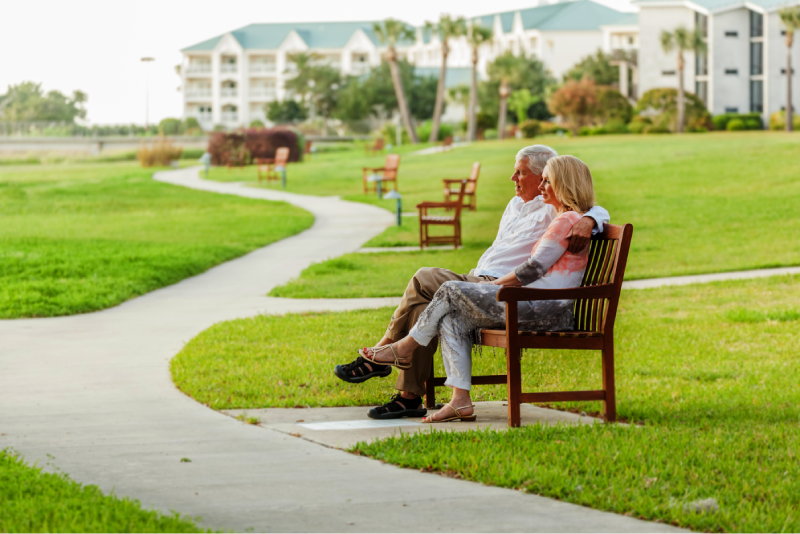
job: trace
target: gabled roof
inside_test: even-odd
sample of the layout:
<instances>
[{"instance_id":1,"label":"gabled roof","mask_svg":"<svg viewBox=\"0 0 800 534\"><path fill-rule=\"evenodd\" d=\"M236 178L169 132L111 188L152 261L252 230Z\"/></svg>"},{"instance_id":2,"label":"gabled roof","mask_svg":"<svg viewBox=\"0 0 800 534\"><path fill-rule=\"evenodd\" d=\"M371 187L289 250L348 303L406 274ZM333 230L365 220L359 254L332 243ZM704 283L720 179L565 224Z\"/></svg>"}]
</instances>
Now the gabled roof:
<instances>
[{"instance_id":1,"label":"gabled roof","mask_svg":"<svg viewBox=\"0 0 800 534\"><path fill-rule=\"evenodd\" d=\"M373 22L369 21L354 22L287 23L264 23L252 24L229 32L244 49L278 49L290 32L295 31L311 49L343 48L357 30L362 30L375 45L379 44L373 32ZM205 51L212 50L223 36L219 36L183 49L183 51Z\"/></svg>"},{"instance_id":2,"label":"gabled roof","mask_svg":"<svg viewBox=\"0 0 800 534\"><path fill-rule=\"evenodd\" d=\"M603 26L617 26L638 25L638 13L626 13L617 19L607 23Z\"/></svg>"},{"instance_id":3,"label":"gabled roof","mask_svg":"<svg viewBox=\"0 0 800 534\"><path fill-rule=\"evenodd\" d=\"M599 30L600 26L608 24L620 19L625 13L605 6L592 0L575 0L552 4L547 4L519 10L523 29L528 30L557 31L576 31ZM515 11L498 13L502 23L503 31L507 33L512 30ZM472 20L480 20L482 25L488 27L493 27L495 14L489 14L480 17L476 17Z\"/></svg>"},{"instance_id":4,"label":"gabled roof","mask_svg":"<svg viewBox=\"0 0 800 534\"><path fill-rule=\"evenodd\" d=\"M691 0L689 1L674 1L676 5L694 4L711 12L721 12L741 8L749 8L749 6L759 7L767 12L772 12L787 6L795 6L800 5L800 1L796 0ZM642 6L646 6L652 3L658 2L663 4L665 0L634 0L634 4Z\"/></svg>"}]
</instances>

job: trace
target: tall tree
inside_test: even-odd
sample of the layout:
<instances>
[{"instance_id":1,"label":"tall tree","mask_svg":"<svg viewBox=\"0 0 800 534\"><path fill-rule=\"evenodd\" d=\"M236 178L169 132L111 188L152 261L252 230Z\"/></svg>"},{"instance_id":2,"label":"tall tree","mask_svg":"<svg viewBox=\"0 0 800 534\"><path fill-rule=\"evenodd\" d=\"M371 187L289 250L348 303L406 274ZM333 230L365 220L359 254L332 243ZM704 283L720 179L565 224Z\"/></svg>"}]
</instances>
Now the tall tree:
<instances>
[{"instance_id":1,"label":"tall tree","mask_svg":"<svg viewBox=\"0 0 800 534\"><path fill-rule=\"evenodd\" d=\"M619 83L619 67L611 64L612 59L612 54L606 54L600 49L593 55L589 55L583 58L568 71L564 76L564 82L570 79L579 81L586 77L594 80L597 85L605 85L612 86Z\"/></svg>"},{"instance_id":2,"label":"tall tree","mask_svg":"<svg viewBox=\"0 0 800 534\"><path fill-rule=\"evenodd\" d=\"M473 23L468 29L467 36L467 40L471 48L472 54L471 60L472 64L471 80L469 102L468 130L467 134L468 140L473 141L477 140L477 117L478 97L477 68L479 57L479 48L483 45L492 42L492 30Z\"/></svg>"},{"instance_id":3,"label":"tall tree","mask_svg":"<svg viewBox=\"0 0 800 534\"><path fill-rule=\"evenodd\" d=\"M678 62L677 61L678 73L678 99L677 103L678 109L677 125L676 131L682 134L684 130L685 114L684 73L685 62L683 54L686 52L692 52L697 54L704 52L707 48L699 29L689 30L684 26L676 28L672 33L662 29L661 38L662 49L667 53L677 50Z\"/></svg>"},{"instance_id":4,"label":"tall tree","mask_svg":"<svg viewBox=\"0 0 800 534\"><path fill-rule=\"evenodd\" d=\"M793 42L794 32L800 29L800 7L795 6L783 9L779 11L779 16L785 27L787 51L786 77L787 83L786 120L786 131L793 131L793 112L792 89L792 80L793 74L791 52Z\"/></svg>"},{"instance_id":5,"label":"tall tree","mask_svg":"<svg viewBox=\"0 0 800 534\"><path fill-rule=\"evenodd\" d=\"M442 14L438 23L426 22L425 26L427 31L438 34L441 44L440 48L441 52L442 62L438 81L436 101L434 109L431 132L429 142L434 143L438 138L439 131L445 93L445 81L447 69L447 61L449 53L449 39L456 38L466 34L466 23L464 18L460 17L453 19L450 15Z\"/></svg>"},{"instance_id":6,"label":"tall tree","mask_svg":"<svg viewBox=\"0 0 800 534\"><path fill-rule=\"evenodd\" d=\"M405 96L405 92L398 67L398 60L395 45L398 40L406 39L413 40L415 36L414 31L403 22L389 18L381 23L377 22L373 24L373 31L380 43L388 45L387 58L390 68L400 114L407 132L412 143L419 143L419 139L413 124Z\"/></svg>"},{"instance_id":7,"label":"tall tree","mask_svg":"<svg viewBox=\"0 0 800 534\"><path fill-rule=\"evenodd\" d=\"M519 86L519 80L521 73L519 69L520 65L520 59L525 60L525 58L518 58L509 51L498 57L495 60L488 68L490 77L499 80L499 84L498 93L500 100L498 120L498 139L503 139L505 135L506 120L508 111L507 104L507 100L511 93L512 89L512 83Z\"/></svg>"}]
</instances>

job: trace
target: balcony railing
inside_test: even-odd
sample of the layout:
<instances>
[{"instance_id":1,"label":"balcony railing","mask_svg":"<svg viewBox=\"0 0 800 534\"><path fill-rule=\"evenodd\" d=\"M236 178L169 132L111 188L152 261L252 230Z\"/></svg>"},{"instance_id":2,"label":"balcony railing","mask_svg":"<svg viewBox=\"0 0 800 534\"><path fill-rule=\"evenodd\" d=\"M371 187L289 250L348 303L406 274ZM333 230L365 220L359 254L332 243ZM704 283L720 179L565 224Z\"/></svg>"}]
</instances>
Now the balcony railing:
<instances>
[{"instance_id":1,"label":"balcony railing","mask_svg":"<svg viewBox=\"0 0 800 534\"><path fill-rule=\"evenodd\" d=\"M237 97L238 95L238 89L234 87L233 88L229 87L223 87L221 90L221 96L224 97Z\"/></svg>"},{"instance_id":2,"label":"balcony railing","mask_svg":"<svg viewBox=\"0 0 800 534\"><path fill-rule=\"evenodd\" d=\"M277 70L276 64L272 63L264 64L260 63L258 64L250 64L249 69L251 74L275 74Z\"/></svg>"},{"instance_id":3,"label":"balcony railing","mask_svg":"<svg viewBox=\"0 0 800 534\"><path fill-rule=\"evenodd\" d=\"M249 95L253 98L263 98L274 99L276 96L276 90L273 88L269 88L258 87L254 88L250 88Z\"/></svg>"},{"instance_id":4,"label":"balcony railing","mask_svg":"<svg viewBox=\"0 0 800 534\"><path fill-rule=\"evenodd\" d=\"M204 88L202 89L188 89L186 92L186 97L194 99L201 98L212 98L212 92L211 88Z\"/></svg>"},{"instance_id":5,"label":"balcony railing","mask_svg":"<svg viewBox=\"0 0 800 534\"><path fill-rule=\"evenodd\" d=\"M222 114L222 121L226 123L237 123L238 121L238 112L229 112L223 111Z\"/></svg>"},{"instance_id":6,"label":"balcony railing","mask_svg":"<svg viewBox=\"0 0 800 534\"><path fill-rule=\"evenodd\" d=\"M229 63L223 63L220 68L221 73L236 73L238 70L238 65L234 63L233 64Z\"/></svg>"},{"instance_id":7,"label":"balcony railing","mask_svg":"<svg viewBox=\"0 0 800 534\"><path fill-rule=\"evenodd\" d=\"M210 74L212 69L211 68L211 64L191 64L187 69L187 74Z\"/></svg>"}]
</instances>

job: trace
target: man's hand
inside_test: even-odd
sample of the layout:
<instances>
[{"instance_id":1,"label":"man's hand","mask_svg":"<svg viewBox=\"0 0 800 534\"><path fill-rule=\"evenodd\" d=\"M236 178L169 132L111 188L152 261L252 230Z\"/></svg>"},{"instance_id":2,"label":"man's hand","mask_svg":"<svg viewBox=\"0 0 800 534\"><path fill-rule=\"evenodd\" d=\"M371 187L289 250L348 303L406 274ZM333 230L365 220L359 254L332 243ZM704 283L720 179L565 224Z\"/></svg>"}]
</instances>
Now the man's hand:
<instances>
[{"instance_id":1,"label":"man's hand","mask_svg":"<svg viewBox=\"0 0 800 534\"><path fill-rule=\"evenodd\" d=\"M573 254L577 254L584 250L589 245L592 233L592 231L596 224L593 218L584 216L573 226L567 236L569 244L568 247L568 251Z\"/></svg>"}]
</instances>

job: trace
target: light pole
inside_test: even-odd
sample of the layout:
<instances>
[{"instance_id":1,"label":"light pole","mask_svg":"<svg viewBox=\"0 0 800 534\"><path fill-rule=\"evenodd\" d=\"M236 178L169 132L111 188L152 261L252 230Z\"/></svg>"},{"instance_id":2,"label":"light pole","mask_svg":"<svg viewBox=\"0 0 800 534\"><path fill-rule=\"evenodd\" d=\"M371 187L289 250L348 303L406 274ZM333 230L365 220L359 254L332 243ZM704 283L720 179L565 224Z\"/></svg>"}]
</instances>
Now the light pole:
<instances>
[{"instance_id":1,"label":"light pole","mask_svg":"<svg viewBox=\"0 0 800 534\"><path fill-rule=\"evenodd\" d=\"M146 107L145 126L145 130L149 130L149 70L150 69L146 68ZM152 57L143 57L139 60L146 64L147 64L156 60Z\"/></svg>"}]
</instances>

